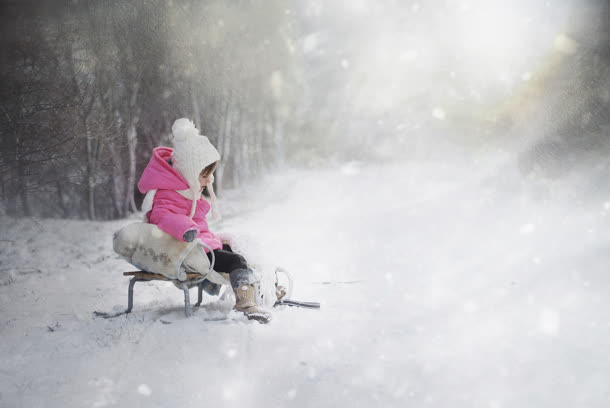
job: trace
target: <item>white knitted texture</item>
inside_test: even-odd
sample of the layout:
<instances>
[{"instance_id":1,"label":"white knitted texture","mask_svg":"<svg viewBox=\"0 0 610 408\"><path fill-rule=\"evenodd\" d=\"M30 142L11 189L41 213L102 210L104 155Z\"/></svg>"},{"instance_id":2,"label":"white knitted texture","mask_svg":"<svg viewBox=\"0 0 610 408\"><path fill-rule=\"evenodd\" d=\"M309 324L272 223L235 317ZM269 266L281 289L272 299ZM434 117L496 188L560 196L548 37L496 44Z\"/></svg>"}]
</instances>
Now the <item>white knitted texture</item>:
<instances>
[{"instance_id":1,"label":"white knitted texture","mask_svg":"<svg viewBox=\"0 0 610 408\"><path fill-rule=\"evenodd\" d=\"M175 121L172 127L174 150L172 156L174 168L182 175L187 182L195 198L190 216L192 217L194 213L195 203L199 197L202 190L199 183L199 176L202 170L207 166L215 162L220 160L220 155L206 136L201 135L193 123L190 119L182 118Z\"/></svg>"}]
</instances>

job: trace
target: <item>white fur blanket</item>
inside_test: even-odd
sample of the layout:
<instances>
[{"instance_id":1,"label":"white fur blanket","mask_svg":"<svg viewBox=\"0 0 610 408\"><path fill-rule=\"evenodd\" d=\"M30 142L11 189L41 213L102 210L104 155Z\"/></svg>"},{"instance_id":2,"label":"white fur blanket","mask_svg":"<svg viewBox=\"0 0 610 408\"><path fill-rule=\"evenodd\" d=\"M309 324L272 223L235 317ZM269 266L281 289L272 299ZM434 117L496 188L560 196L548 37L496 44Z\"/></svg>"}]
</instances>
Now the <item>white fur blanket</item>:
<instances>
[{"instance_id":1,"label":"white fur blanket","mask_svg":"<svg viewBox=\"0 0 610 408\"><path fill-rule=\"evenodd\" d=\"M187 242L180 241L163 231L153 224L139 222L125 226L114 234L113 243L114 251L128 262L144 271L161 274L171 279L186 280L186 272L205 275L209 273L210 262L201 247L192 248L182 263L182 268L176 268L176 264L183 253L189 246Z\"/></svg>"}]
</instances>

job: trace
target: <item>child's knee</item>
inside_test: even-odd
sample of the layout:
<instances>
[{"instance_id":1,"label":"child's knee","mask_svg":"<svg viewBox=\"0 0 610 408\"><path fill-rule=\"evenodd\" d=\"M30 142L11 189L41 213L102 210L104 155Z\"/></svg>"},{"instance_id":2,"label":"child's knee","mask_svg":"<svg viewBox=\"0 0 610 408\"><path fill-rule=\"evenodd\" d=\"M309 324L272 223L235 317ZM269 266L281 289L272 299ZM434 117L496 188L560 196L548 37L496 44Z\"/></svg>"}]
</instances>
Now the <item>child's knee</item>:
<instances>
[{"instance_id":1,"label":"child's knee","mask_svg":"<svg viewBox=\"0 0 610 408\"><path fill-rule=\"evenodd\" d=\"M246 259L241 255L240 254L236 254L235 263L237 267L234 269L247 269L248 267Z\"/></svg>"}]
</instances>

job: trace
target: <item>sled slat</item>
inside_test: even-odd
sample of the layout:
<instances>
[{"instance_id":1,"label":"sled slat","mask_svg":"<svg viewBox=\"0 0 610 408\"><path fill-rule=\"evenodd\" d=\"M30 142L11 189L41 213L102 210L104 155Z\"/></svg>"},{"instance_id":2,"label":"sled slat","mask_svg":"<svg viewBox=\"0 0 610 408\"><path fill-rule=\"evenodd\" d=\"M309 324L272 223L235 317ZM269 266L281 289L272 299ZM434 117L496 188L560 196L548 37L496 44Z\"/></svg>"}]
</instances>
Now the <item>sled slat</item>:
<instances>
[{"instance_id":1,"label":"sled slat","mask_svg":"<svg viewBox=\"0 0 610 408\"><path fill-rule=\"evenodd\" d=\"M140 271L132 271L128 272L123 272L123 276L134 276L140 279L151 280L172 281L172 279L166 277L166 276L159 274ZM197 273L187 273L187 279L185 282L202 278L202 275Z\"/></svg>"}]
</instances>

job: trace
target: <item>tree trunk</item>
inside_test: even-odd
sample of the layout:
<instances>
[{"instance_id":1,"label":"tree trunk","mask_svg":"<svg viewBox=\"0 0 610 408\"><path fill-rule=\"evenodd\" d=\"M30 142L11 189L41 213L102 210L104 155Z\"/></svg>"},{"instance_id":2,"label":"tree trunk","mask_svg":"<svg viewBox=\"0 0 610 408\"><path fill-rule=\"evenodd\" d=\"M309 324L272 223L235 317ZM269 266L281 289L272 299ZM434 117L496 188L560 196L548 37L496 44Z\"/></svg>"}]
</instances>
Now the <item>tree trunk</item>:
<instances>
[{"instance_id":1,"label":"tree trunk","mask_svg":"<svg viewBox=\"0 0 610 408\"><path fill-rule=\"evenodd\" d=\"M86 130L87 146L87 188L88 210L88 216L90 220L95 220L95 166L95 160L94 143L92 134L89 126L85 123Z\"/></svg>"},{"instance_id":2,"label":"tree trunk","mask_svg":"<svg viewBox=\"0 0 610 408\"><path fill-rule=\"evenodd\" d=\"M255 155L255 159L254 170L257 175L261 173L264 166L263 148L264 132L265 123L264 122L264 115L263 108L261 107L257 110L255 119L257 124L256 126L254 146Z\"/></svg>"},{"instance_id":3,"label":"tree trunk","mask_svg":"<svg viewBox=\"0 0 610 408\"><path fill-rule=\"evenodd\" d=\"M123 168L120 152L117 152L114 139L110 139L109 142L109 150L112 157L113 166L112 167L112 200L115 211L117 217L121 218L125 216L126 209L123 205L125 188ZM120 129L121 120L119 116L117 119L118 125L116 126Z\"/></svg>"},{"instance_id":4,"label":"tree trunk","mask_svg":"<svg viewBox=\"0 0 610 408\"><path fill-rule=\"evenodd\" d=\"M200 131L201 132L203 132L201 120L201 116L200 111L198 100L195 91L191 92L192 101L192 105L194 121L196 126Z\"/></svg>"},{"instance_id":5,"label":"tree trunk","mask_svg":"<svg viewBox=\"0 0 610 408\"><path fill-rule=\"evenodd\" d=\"M69 215L67 206L65 205L62 184L59 179L56 179L55 183L56 185L56 189L58 202L62 213L63 218L68 218L68 214Z\"/></svg>"},{"instance_id":6,"label":"tree trunk","mask_svg":"<svg viewBox=\"0 0 610 408\"><path fill-rule=\"evenodd\" d=\"M28 217L32 215L31 209L28 198L28 183L27 176L25 176L25 172L23 170L23 165L21 162L19 165L20 171L20 175L18 184L20 189L20 193L19 194L22 206L22 212L24 216Z\"/></svg>"},{"instance_id":7,"label":"tree trunk","mask_svg":"<svg viewBox=\"0 0 610 408\"><path fill-rule=\"evenodd\" d=\"M19 197L15 197L14 197L16 202L18 198L21 204L20 211L17 212L21 215L28 216L32 215L28 200L27 192L27 188L28 180L25 171L25 166L28 164L24 163L23 157L19 160L15 162L17 172L15 181L14 185L16 189L15 190L15 195Z\"/></svg>"},{"instance_id":8,"label":"tree trunk","mask_svg":"<svg viewBox=\"0 0 610 408\"><path fill-rule=\"evenodd\" d=\"M232 172L233 180L232 184L234 188L239 185L241 180L241 176L242 166L245 164L241 162L241 149L239 149L239 146L234 146L233 152L234 151L232 162L233 162ZM242 118L241 109L238 105L233 118L231 122L231 126L232 134L237 133L237 137L231 137L229 143L233 144L241 140L242 131L241 126Z\"/></svg>"},{"instance_id":9,"label":"tree trunk","mask_svg":"<svg viewBox=\"0 0 610 408\"><path fill-rule=\"evenodd\" d=\"M221 114L221 127L220 125L217 147L221 157L219 164L216 171L216 181L218 193L222 191L226 166L230 155L230 143L227 142L227 138L230 142L230 135L228 129L230 125L230 97L225 104L224 110Z\"/></svg>"},{"instance_id":10,"label":"tree trunk","mask_svg":"<svg viewBox=\"0 0 610 408\"><path fill-rule=\"evenodd\" d=\"M128 107L130 115L129 126L127 130L127 144L129 157L129 161L125 209L129 208L134 213L138 211L135 201L136 170L137 158L136 154L137 144L137 128L140 118L140 109L137 105L139 94L142 71L138 71L134 81L130 101Z\"/></svg>"},{"instance_id":11,"label":"tree trunk","mask_svg":"<svg viewBox=\"0 0 610 408\"><path fill-rule=\"evenodd\" d=\"M124 209L130 208L133 213L137 212L137 208L134 197L136 180L136 159L137 137L137 131L136 124L139 120L137 116L132 119L132 120L127 133L127 141L129 157L129 169L127 183L127 195Z\"/></svg>"},{"instance_id":12,"label":"tree trunk","mask_svg":"<svg viewBox=\"0 0 610 408\"><path fill-rule=\"evenodd\" d=\"M19 157L19 149L18 147L20 143L17 130L15 128L14 133L14 139L15 143L13 147L13 158L15 165L7 169L8 177L8 192L6 196L7 202L7 214L11 216L17 216L17 202L16 195L18 191L18 184L19 180L17 176L15 166L20 166Z\"/></svg>"}]
</instances>

